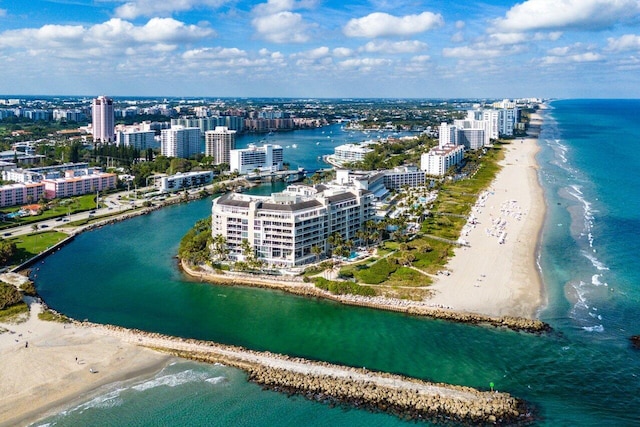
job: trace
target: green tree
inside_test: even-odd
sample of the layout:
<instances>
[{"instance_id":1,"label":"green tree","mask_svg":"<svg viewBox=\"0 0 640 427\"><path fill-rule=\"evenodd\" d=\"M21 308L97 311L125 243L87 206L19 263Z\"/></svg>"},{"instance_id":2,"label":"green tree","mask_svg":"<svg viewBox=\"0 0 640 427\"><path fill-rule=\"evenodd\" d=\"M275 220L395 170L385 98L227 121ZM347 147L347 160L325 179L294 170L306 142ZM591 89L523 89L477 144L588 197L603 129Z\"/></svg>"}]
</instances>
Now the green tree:
<instances>
[{"instance_id":1,"label":"green tree","mask_svg":"<svg viewBox=\"0 0 640 427\"><path fill-rule=\"evenodd\" d=\"M311 253L315 255L316 259L316 262L318 262L321 254L322 254L323 251L321 247L316 245L315 245L311 247Z\"/></svg>"},{"instance_id":2,"label":"green tree","mask_svg":"<svg viewBox=\"0 0 640 427\"><path fill-rule=\"evenodd\" d=\"M14 242L3 239L0 239L0 264L5 266L9 262L16 252L16 245Z\"/></svg>"}]
</instances>

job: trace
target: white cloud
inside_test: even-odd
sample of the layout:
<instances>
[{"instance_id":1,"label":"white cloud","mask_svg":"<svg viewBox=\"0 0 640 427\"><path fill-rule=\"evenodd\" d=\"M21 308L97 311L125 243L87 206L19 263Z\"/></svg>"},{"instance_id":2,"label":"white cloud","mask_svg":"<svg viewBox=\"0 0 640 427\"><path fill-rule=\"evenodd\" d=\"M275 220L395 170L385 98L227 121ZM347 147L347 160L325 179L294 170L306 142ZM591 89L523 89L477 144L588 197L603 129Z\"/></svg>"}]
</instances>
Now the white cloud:
<instances>
[{"instance_id":1,"label":"white cloud","mask_svg":"<svg viewBox=\"0 0 640 427\"><path fill-rule=\"evenodd\" d=\"M586 53L575 54L563 56L547 56L542 59L542 63L550 65L555 64L580 63L587 62L595 62L604 60L604 57L600 54L593 52L584 52Z\"/></svg>"},{"instance_id":2,"label":"white cloud","mask_svg":"<svg viewBox=\"0 0 640 427\"><path fill-rule=\"evenodd\" d=\"M333 48L333 55L336 57L349 57L353 55L354 54L353 50L348 48L343 47Z\"/></svg>"},{"instance_id":3,"label":"white cloud","mask_svg":"<svg viewBox=\"0 0 640 427\"><path fill-rule=\"evenodd\" d=\"M441 15L428 12L424 12L418 15L408 15L400 17L395 16L384 13L376 12L364 17L350 20L343 29L343 33L349 37L361 37L372 38L384 36L403 36L416 34L437 28L443 25L444 21Z\"/></svg>"},{"instance_id":4,"label":"white cloud","mask_svg":"<svg viewBox=\"0 0 640 427\"><path fill-rule=\"evenodd\" d=\"M411 58L411 60L412 62L423 63L430 61L430 59L431 59L429 55L419 55Z\"/></svg>"},{"instance_id":5,"label":"white cloud","mask_svg":"<svg viewBox=\"0 0 640 427\"><path fill-rule=\"evenodd\" d=\"M116 8L115 13L116 17L127 19L134 19L140 16L158 16L156 15L168 16L175 12L185 11L200 7L217 8L224 4L227 0L134 0L128 2L123 5Z\"/></svg>"},{"instance_id":6,"label":"white cloud","mask_svg":"<svg viewBox=\"0 0 640 427\"><path fill-rule=\"evenodd\" d=\"M604 60L604 56L594 51L595 47L591 45L586 45L582 43L576 43L572 45L556 47L548 50L547 55L540 61L544 64L562 64L571 63L594 62Z\"/></svg>"},{"instance_id":7,"label":"white cloud","mask_svg":"<svg viewBox=\"0 0 640 427\"><path fill-rule=\"evenodd\" d=\"M300 9L306 9L311 8L315 6L315 0L303 0L297 2L293 0L268 0L267 3L261 3L254 7L253 12L257 15L269 15L284 11L290 11Z\"/></svg>"},{"instance_id":8,"label":"white cloud","mask_svg":"<svg viewBox=\"0 0 640 427\"><path fill-rule=\"evenodd\" d=\"M640 50L640 36L633 34L627 34L617 38L607 38L608 44L606 49L610 51L619 52L633 50Z\"/></svg>"},{"instance_id":9,"label":"white cloud","mask_svg":"<svg viewBox=\"0 0 640 427\"><path fill-rule=\"evenodd\" d=\"M214 48L206 48L194 49L186 51L182 56L185 60L219 59L226 59L243 57L247 57L247 52L243 50L236 48L228 48L216 47Z\"/></svg>"},{"instance_id":10,"label":"white cloud","mask_svg":"<svg viewBox=\"0 0 640 427\"><path fill-rule=\"evenodd\" d=\"M465 22L461 20L459 20L455 22L455 28L459 30L463 29L465 26Z\"/></svg>"},{"instance_id":11,"label":"white cloud","mask_svg":"<svg viewBox=\"0 0 640 427\"><path fill-rule=\"evenodd\" d=\"M465 41L464 34L462 31L458 31L460 32L456 32L451 38L451 41L455 43L459 43Z\"/></svg>"},{"instance_id":12,"label":"white cloud","mask_svg":"<svg viewBox=\"0 0 640 427\"><path fill-rule=\"evenodd\" d=\"M258 17L253 19L252 24L261 37L271 42L278 43L285 43L289 42L298 43L302 43L308 41L309 37L306 33L308 26L303 20L300 14L287 11L283 11L272 15Z\"/></svg>"},{"instance_id":13,"label":"white cloud","mask_svg":"<svg viewBox=\"0 0 640 427\"><path fill-rule=\"evenodd\" d=\"M367 43L367 44L360 48L361 51L372 53L385 53L390 54L413 53L427 49L427 44L419 41L411 40L413 41L402 41L398 42L380 41L379 42L373 41Z\"/></svg>"},{"instance_id":14,"label":"white cloud","mask_svg":"<svg viewBox=\"0 0 640 427\"><path fill-rule=\"evenodd\" d=\"M354 58L352 59L348 59L344 61L339 62L339 65L344 68L348 68L350 69L357 68L363 71L368 71L376 67L387 66L392 63L389 59L373 58Z\"/></svg>"},{"instance_id":15,"label":"white cloud","mask_svg":"<svg viewBox=\"0 0 640 427\"><path fill-rule=\"evenodd\" d=\"M511 32L520 32L542 30L564 30L568 29L597 30L613 27L617 23L636 20L640 11L640 2L635 0L527 0L512 7L506 14L504 18L499 18L493 21L494 31Z\"/></svg>"},{"instance_id":16,"label":"white cloud","mask_svg":"<svg viewBox=\"0 0 640 427\"><path fill-rule=\"evenodd\" d=\"M499 46L489 46L481 44L470 46L464 46L449 48L444 48L442 51L443 56L462 59L467 59L482 60L490 58L495 58L508 56L517 54L522 52L525 48L522 46L517 45L505 47Z\"/></svg>"},{"instance_id":17,"label":"white cloud","mask_svg":"<svg viewBox=\"0 0 640 427\"><path fill-rule=\"evenodd\" d=\"M297 53L290 56L293 57L298 57L310 59L317 59L324 58L330 56L330 50L327 46L323 46L317 48Z\"/></svg>"},{"instance_id":18,"label":"white cloud","mask_svg":"<svg viewBox=\"0 0 640 427\"><path fill-rule=\"evenodd\" d=\"M190 42L205 39L216 34L212 29L185 24L170 18L154 18L150 20L143 26L138 26L118 18L114 18L104 23L97 24L90 27L63 25L46 25L40 28L31 28L16 30L10 30L0 33L0 47L16 49L44 50L46 56L81 57L85 54L89 56L100 55L101 49L110 49L110 53L125 52L127 48L133 48L137 45L149 45L157 50L166 50L175 43Z\"/></svg>"}]
</instances>

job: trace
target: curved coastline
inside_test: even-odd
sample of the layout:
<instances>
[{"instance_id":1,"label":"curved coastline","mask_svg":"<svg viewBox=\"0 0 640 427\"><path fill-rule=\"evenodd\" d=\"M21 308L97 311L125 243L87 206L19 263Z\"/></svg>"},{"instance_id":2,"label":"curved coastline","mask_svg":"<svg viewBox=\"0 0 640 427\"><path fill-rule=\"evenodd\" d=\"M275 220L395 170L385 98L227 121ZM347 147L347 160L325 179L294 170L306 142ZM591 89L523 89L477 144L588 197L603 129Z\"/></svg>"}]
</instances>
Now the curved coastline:
<instances>
[{"instance_id":1,"label":"curved coastline","mask_svg":"<svg viewBox=\"0 0 640 427\"><path fill-rule=\"evenodd\" d=\"M539 320L513 316L490 316L478 313L455 311L431 306L426 302L418 303L418 302L380 297L367 297L352 295L335 295L300 280L276 280L269 278L263 278L248 274L240 275L220 274L209 272L198 271L180 260L180 267L187 276L214 284L263 288L278 290L306 297L315 297L327 299L346 305L357 306L402 313L410 315L476 325L487 325L531 333L543 333L551 331L550 325Z\"/></svg>"}]
</instances>

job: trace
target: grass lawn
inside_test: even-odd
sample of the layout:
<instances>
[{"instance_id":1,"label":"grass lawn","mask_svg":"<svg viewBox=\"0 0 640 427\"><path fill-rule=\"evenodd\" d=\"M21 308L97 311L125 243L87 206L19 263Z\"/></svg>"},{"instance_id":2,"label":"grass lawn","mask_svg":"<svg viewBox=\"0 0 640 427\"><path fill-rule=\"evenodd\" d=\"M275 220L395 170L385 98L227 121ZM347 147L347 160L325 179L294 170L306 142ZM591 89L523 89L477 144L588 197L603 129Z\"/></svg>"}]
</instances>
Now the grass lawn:
<instances>
[{"instance_id":1,"label":"grass lawn","mask_svg":"<svg viewBox=\"0 0 640 427\"><path fill-rule=\"evenodd\" d=\"M409 267L402 266L392 273L384 283L384 285L410 287L420 287L429 285L434 281L429 277Z\"/></svg>"},{"instance_id":2,"label":"grass lawn","mask_svg":"<svg viewBox=\"0 0 640 427\"><path fill-rule=\"evenodd\" d=\"M52 218L61 217L71 213L71 214L96 209L95 194L87 194L82 196L60 200L57 206L50 209L45 210L41 215L29 216L9 220L0 224L0 229L8 228L36 222ZM0 213L5 213L16 212L20 208L15 206L2 209L0 209Z\"/></svg>"},{"instance_id":3,"label":"grass lawn","mask_svg":"<svg viewBox=\"0 0 640 427\"><path fill-rule=\"evenodd\" d=\"M68 235L66 234L54 231L47 231L45 232L37 233L15 237L16 238L10 239L16 244L17 250L11 263L18 264L32 257L68 237Z\"/></svg>"}]
</instances>

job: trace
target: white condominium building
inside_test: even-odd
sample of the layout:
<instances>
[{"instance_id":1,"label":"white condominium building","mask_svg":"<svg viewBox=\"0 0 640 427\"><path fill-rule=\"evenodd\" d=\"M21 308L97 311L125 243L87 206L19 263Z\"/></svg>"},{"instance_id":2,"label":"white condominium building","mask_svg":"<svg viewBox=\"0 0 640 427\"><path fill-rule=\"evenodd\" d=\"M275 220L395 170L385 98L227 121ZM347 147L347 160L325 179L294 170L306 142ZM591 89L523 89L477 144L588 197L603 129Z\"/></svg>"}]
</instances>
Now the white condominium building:
<instances>
[{"instance_id":1,"label":"white condominium building","mask_svg":"<svg viewBox=\"0 0 640 427\"><path fill-rule=\"evenodd\" d=\"M519 117L519 108L505 108L500 110L499 111L499 123L498 121L499 133L502 135L509 136L513 136L515 125L518 121Z\"/></svg>"},{"instance_id":2,"label":"white condominium building","mask_svg":"<svg viewBox=\"0 0 640 427\"><path fill-rule=\"evenodd\" d=\"M92 101L92 129L94 142L99 142L106 143L115 141L114 126L114 108L112 99L104 96L100 96Z\"/></svg>"},{"instance_id":3,"label":"white condominium building","mask_svg":"<svg viewBox=\"0 0 640 427\"><path fill-rule=\"evenodd\" d=\"M182 158L189 158L201 152L201 136L199 128L195 127L190 128L186 128L182 126L178 126L168 129L163 129L161 132L161 152L163 156Z\"/></svg>"},{"instance_id":4,"label":"white condominium building","mask_svg":"<svg viewBox=\"0 0 640 427\"><path fill-rule=\"evenodd\" d=\"M128 130L118 131L116 134L116 144L131 147L141 150L145 150L148 148L156 148L155 133L156 132L152 131Z\"/></svg>"},{"instance_id":5,"label":"white condominium building","mask_svg":"<svg viewBox=\"0 0 640 427\"><path fill-rule=\"evenodd\" d=\"M413 187L421 186L425 184L425 172L419 169L415 166L399 166L384 172L384 184L387 189L400 189L406 186Z\"/></svg>"},{"instance_id":6,"label":"white condominium building","mask_svg":"<svg viewBox=\"0 0 640 427\"><path fill-rule=\"evenodd\" d=\"M438 176L443 176L451 166L459 164L462 160L464 155L464 146L460 145L445 145L432 148L428 153L421 154L421 168L427 175Z\"/></svg>"},{"instance_id":7,"label":"white condominium building","mask_svg":"<svg viewBox=\"0 0 640 427\"><path fill-rule=\"evenodd\" d=\"M214 200L212 210L212 236L221 235L226 239L230 259L236 261L245 259L242 250L242 241L246 239L253 249L256 258L272 266L292 267L312 262L317 258L311 249L318 246L324 255L329 249L326 239L336 232L345 240L356 240L356 232L361 229L364 223L373 218L375 213L372 206L373 194L369 191L350 189L342 187L291 185L285 191L267 196L255 196L230 192Z\"/></svg>"},{"instance_id":8,"label":"white condominium building","mask_svg":"<svg viewBox=\"0 0 640 427\"><path fill-rule=\"evenodd\" d=\"M230 164L230 151L235 149L235 145L236 131L224 126L218 126L212 131L207 131L205 134L205 155L214 157L214 164L224 164L222 163Z\"/></svg>"},{"instance_id":9,"label":"white condominium building","mask_svg":"<svg viewBox=\"0 0 640 427\"><path fill-rule=\"evenodd\" d=\"M197 171L195 172L181 173L161 178L157 184L160 191L165 192L173 192L188 188L194 187L203 186L212 182L214 176L212 171Z\"/></svg>"},{"instance_id":10,"label":"white condominium building","mask_svg":"<svg viewBox=\"0 0 640 427\"><path fill-rule=\"evenodd\" d=\"M264 171L279 171L283 169L283 151L282 147L278 145L266 144L260 147L250 144L248 148L240 149L230 150L230 171L237 171L241 174L245 174L250 173L257 169Z\"/></svg>"},{"instance_id":11,"label":"white condominium building","mask_svg":"<svg viewBox=\"0 0 640 427\"><path fill-rule=\"evenodd\" d=\"M369 143L365 143L361 144L346 144L335 147L334 152L334 157L337 161L344 162L355 162L364 160L366 154L374 151L373 148L368 147Z\"/></svg>"}]
</instances>

